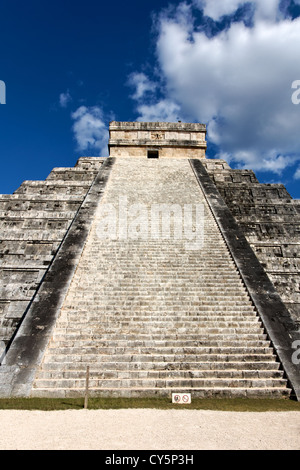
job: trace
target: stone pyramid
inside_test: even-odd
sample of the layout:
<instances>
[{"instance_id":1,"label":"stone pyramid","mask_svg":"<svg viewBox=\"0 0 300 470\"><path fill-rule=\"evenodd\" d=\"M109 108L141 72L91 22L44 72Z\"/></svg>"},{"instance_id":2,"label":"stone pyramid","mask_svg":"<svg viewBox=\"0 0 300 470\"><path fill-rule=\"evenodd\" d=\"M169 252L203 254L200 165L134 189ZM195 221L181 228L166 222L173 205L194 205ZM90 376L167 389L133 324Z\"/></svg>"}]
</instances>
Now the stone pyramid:
<instances>
[{"instance_id":1,"label":"stone pyramid","mask_svg":"<svg viewBox=\"0 0 300 470\"><path fill-rule=\"evenodd\" d=\"M205 158L205 126L201 124L169 123L127 123L111 122L110 127L109 158L81 157L74 168L55 168L45 181L25 181L13 195L1 195L0 209L2 229L0 242L1 256L0 338L2 342L2 360L0 370L0 396L76 397L85 395L86 372L89 367L89 392L91 396L170 396L175 392L189 392L194 397L300 397L298 360L300 307L299 286L299 201L294 201L283 186L260 184L251 170L231 170L225 161Z\"/></svg>"}]
</instances>

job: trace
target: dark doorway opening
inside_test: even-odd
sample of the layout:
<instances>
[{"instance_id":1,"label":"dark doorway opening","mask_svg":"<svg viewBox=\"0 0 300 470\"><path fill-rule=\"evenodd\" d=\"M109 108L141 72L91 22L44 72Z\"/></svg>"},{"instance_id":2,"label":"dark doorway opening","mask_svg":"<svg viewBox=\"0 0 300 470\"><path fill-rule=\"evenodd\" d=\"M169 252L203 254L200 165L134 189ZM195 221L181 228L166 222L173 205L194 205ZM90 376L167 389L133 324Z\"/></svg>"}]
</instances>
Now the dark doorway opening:
<instances>
[{"instance_id":1,"label":"dark doorway opening","mask_svg":"<svg viewBox=\"0 0 300 470\"><path fill-rule=\"evenodd\" d=\"M158 150L148 150L147 155L148 158L159 158L159 154Z\"/></svg>"}]
</instances>

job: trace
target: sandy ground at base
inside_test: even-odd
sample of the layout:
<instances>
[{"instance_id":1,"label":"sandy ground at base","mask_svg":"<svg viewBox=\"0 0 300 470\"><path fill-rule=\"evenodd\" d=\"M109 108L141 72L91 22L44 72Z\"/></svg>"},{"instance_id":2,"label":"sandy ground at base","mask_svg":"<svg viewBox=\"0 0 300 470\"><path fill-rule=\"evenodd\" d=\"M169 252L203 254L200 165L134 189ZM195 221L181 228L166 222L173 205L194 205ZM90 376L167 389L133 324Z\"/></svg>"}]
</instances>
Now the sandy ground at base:
<instances>
[{"instance_id":1,"label":"sandy ground at base","mask_svg":"<svg viewBox=\"0 0 300 470\"><path fill-rule=\"evenodd\" d=\"M199 410L163 410L141 409L97 410L80 410L54 411L36 411L0 410L0 450L193 450L300 450L300 412L230 412Z\"/></svg>"}]
</instances>

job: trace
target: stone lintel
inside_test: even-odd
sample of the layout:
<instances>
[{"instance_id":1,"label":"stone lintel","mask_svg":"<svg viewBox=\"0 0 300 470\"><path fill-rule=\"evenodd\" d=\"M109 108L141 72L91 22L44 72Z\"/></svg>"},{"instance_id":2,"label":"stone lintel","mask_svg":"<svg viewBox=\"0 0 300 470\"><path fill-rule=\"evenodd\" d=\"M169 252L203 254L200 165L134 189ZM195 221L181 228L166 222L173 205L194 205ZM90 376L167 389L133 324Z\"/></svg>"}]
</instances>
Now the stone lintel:
<instances>
[{"instance_id":1,"label":"stone lintel","mask_svg":"<svg viewBox=\"0 0 300 470\"><path fill-rule=\"evenodd\" d=\"M186 123L178 122L174 123L168 122L123 122L111 121L109 126L110 130L154 130L152 131L159 130L176 130L200 132L206 132L206 125L199 123Z\"/></svg>"},{"instance_id":2,"label":"stone lintel","mask_svg":"<svg viewBox=\"0 0 300 470\"><path fill-rule=\"evenodd\" d=\"M204 140L203 142L187 140L144 140L140 139L135 141L123 139L118 140L110 140L109 145L110 147L133 146L133 144L143 147L149 147L153 149L163 147L180 147L201 148L207 148L207 144Z\"/></svg>"}]
</instances>

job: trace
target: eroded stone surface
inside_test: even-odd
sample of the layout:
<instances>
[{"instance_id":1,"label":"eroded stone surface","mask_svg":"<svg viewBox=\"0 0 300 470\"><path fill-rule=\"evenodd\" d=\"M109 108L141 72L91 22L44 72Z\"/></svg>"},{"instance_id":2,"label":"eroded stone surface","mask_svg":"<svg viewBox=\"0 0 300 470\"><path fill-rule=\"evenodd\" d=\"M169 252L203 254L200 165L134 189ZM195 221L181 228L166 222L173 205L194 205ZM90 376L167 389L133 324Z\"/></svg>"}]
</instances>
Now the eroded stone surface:
<instances>
[{"instance_id":1,"label":"eroded stone surface","mask_svg":"<svg viewBox=\"0 0 300 470\"><path fill-rule=\"evenodd\" d=\"M0 195L0 339L2 346L8 345L37 290L58 249L89 189L103 161L101 158L80 158L74 168L62 168L54 169L45 181L26 181L11 195Z\"/></svg>"},{"instance_id":2,"label":"eroded stone surface","mask_svg":"<svg viewBox=\"0 0 300 470\"><path fill-rule=\"evenodd\" d=\"M206 126L202 124L174 123L165 123L121 122L114 121L110 123L110 138L109 142L110 156L115 157L126 157L134 158L147 157L151 151L157 152L160 158L205 158L206 144L205 138L206 134Z\"/></svg>"},{"instance_id":3,"label":"eroded stone surface","mask_svg":"<svg viewBox=\"0 0 300 470\"><path fill-rule=\"evenodd\" d=\"M203 163L231 212L234 216L260 262L279 293L298 329L300 328L300 201L292 199L282 184L260 184L251 170L232 170L224 160L205 160Z\"/></svg>"},{"instance_id":4,"label":"eroded stone surface","mask_svg":"<svg viewBox=\"0 0 300 470\"><path fill-rule=\"evenodd\" d=\"M186 159L133 160L123 157L116 160L104 195L98 207L90 233L57 322L54 333L35 381L32 394L38 396L75 396L84 394L86 367L90 367L90 394L94 396L140 396L169 395L171 391L186 390L199 397L218 396L288 396L289 391L256 312L189 163ZM157 237L152 236L152 206L163 202L174 208L183 208L187 204L203 206L203 244L190 250L185 237L177 238L171 229L169 238L162 238L162 219L159 224ZM107 219L103 212L104 208L115 209L117 230L112 237L113 223L106 234L101 230ZM130 232L136 213L131 209L137 206L146 212L147 217L139 220L145 226L138 232Z\"/></svg>"},{"instance_id":5,"label":"eroded stone surface","mask_svg":"<svg viewBox=\"0 0 300 470\"><path fill-rule=\"evenodd\" d=\"M34 394L55 396L82 395L86 366L92 364L91 386L96 394L139 396L145 394L168 393L175 389L189 389L201 396L287 396L290 392L251 302L189 165L188 159L200 159L286 306L296 331L300 324L299 247L299 220L300 202L292 199L283 185L262 185L251 170L232 170L224 160L205 160L205 127L201 124L167 123L112 123L110 127L110 156L118 155L108 186L104 190L101 181L96 191L105 191L99 207L106 203L115 205L122 201L130 205L143 204L148 210L154 202L180 206L199 203L205 205L206 243L202 249L188 254L183 240L131 239L99 239L99 213L97 213L81 259L76 260L75 274L41 370L36 377ZM48 276L48 283L43 282L103 162L102 158L82 157L73 168L54 168L45 181L25 181L12 195L0 195L0 353L11 341L29 307L39 303L38 289L45 284L50 301L58 284ZM13 375L25 376L24 364L18 363L2 366L2 391L9 390ZM39 331L33 328L47 328L38 317L21 341L13 343L16 358L19 343L21 350L30 337L37 345ZM28 383L19 380L19 393L28 394ZM80 235L84 224L83 219L78 225L74 239ZM37 370L31 368L27 375L33 380ZM145 218L139 230L145 233ZM44 356L44 349L36 354Z\"/></svg>"}]
</instances>

